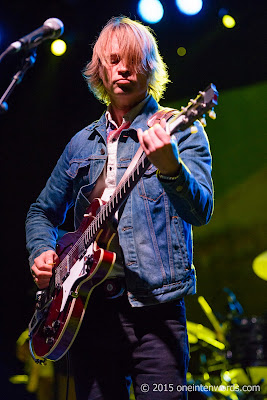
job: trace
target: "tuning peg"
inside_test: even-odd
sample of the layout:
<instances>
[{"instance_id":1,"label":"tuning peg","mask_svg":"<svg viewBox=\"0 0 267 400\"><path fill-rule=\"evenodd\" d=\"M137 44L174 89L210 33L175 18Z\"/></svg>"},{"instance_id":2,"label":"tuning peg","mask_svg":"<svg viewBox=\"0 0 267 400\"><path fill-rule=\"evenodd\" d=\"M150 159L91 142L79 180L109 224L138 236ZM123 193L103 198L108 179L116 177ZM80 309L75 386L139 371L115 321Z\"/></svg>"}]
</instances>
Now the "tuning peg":
<instances>
[{"instance_id":1,"label":"tuning peg","mask_svg":"<svg viewBox=\"0 0 267 400\"><path fill-rule=\"evenodd\" d=\"M197 102L197 100L195 99L190 99L190 102L187 104L191 104L195 105Z\"/></svg>"},{"instance_id":2,"label":"tuning peg","mask_svg":"<svg viewBox=\"0 0 267 400\"><path fill-rule=\"evenodd\" d=\"M200 120L201 123L203 127L206 127L207 126L207 122L204 114Z\"/></svg>"},{"instance_id":3,"label":"tuning peg","mask_svg":"<svg viewBox=\"0 0 267 400\"><path fill-rule=\"evenodd\" d=\"M198 132L198 128L194 125L193 124L190 128L191 134L194 134Z\"/></svg>"},{"instance_id":4,"label":"tuning peg","mask_svg":"<svg viewBox=\"0 0 267 400\"><path fill-rule=\"evenodd\" d=\"M216 120L216 114L214 110L215 109L210 110L208 113L210 118L214 120L215 118Z\"/></svg>"}]
</instances>

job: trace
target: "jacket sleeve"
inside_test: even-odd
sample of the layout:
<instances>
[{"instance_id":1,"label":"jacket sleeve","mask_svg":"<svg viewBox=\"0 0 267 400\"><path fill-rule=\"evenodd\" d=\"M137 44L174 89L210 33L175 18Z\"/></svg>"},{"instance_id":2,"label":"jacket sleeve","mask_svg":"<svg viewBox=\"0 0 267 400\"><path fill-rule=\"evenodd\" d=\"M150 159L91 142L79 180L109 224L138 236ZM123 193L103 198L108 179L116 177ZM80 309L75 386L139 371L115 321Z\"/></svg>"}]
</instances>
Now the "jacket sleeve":
<instances>
[{"instance_id":1,"label":"jacket sleeve","mask_svg":"<svg viewBox=\"0 0 267 400\"><path fill-rule=\"evenodd\" d=\"M211 153L208 139L203 127L199 121L195 121L195 125L198 129L197 133L192 134L190 128L186 129L185 131L176 133L175 136L177 140L179 161L181 164L181 169L178 177L174 180L169 180L159 179L170 200L180 217L190 224L197 226L204 225L210 220L213 210L213 184L211 176L212 165L211 164Z\"/></svg>"},{"instance_id":2,"label":"jacket sleeve","mask_svg":"<svg viewBox=\"0 0 267 400\"><path fill-rule=\"evenodd\" d=\"M48 250L55 249L58 231L57 227L63 223L65 219L67 211L73 204L72 197L72 178L66 173L69 167L70 151L70 142L66 147L63 153L59 159L50 177L47 182L45 187L37 199L30 207L26 219L26 245L30 255L29 258L30 265L34 264L34 259L43 252Z\"/></svg>"}]
</instances>

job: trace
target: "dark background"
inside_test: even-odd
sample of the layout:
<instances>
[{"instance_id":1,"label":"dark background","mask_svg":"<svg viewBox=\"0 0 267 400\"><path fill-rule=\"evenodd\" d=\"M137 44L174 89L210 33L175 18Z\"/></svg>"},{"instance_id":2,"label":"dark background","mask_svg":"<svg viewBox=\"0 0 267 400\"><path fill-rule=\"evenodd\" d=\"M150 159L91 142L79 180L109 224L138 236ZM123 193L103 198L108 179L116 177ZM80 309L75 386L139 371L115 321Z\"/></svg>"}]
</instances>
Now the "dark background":
<instances>
[{"instance_id":1,"label":"dark background","mask_svg":"<svg viewBox=\"0 0 267 400\"><path fill-rule=\"evenodd\" d=\"M217 121L209 123L207 129L210 139L214 162L214 175L216 206L212 222L207 227L195 229L195 264L198 270L198 281L199 295L203 295L223 321L227 313L227 299L223 290L225 286L230 287L244 306L246 315L262 315L266 310L266 282L253 275L251 267L254 258L266 249L266 124L263 119L266 112L266 54L264 48L265 21L263 1L205 0L202 12L195 16L190 17L180 14L172 1L162 1L166 12L161 22L151 26L155 31L161 53L169 68L171 82L161 104L169 106L181 106L211 82L215 83L220 93ZM29 206L38 196L63 149L73 134L100 116L104 108L88 90L80 72L91 57L92 45L101 29L110 17L123 14L134 19L141 19L137 13L137 1L107 1L91 2L83 0L67 0L38 2L13 0L0 5L0 53L11 43L42 25L47 18L56 17L63 21L65 28L62 38L67 42L67 52L61 57L55 57L50 53L50 40L39 46L37 61L8 100L9 112L0 116L2 191L2 215L1 316L2 326L1 331L2 379L16 373L19 368L15 358L15 340L27 326L33 311L35 289L29 272L25 247L24 221ZM14 73L20 68L23 57L21 52L5 58L0 65L0 96L5 91ZM188 300L188 318L212 329L195 296ZM234 29L225 29L217 12L223 7L236 19L237 24ZM187 49L186 57L179 57L176 52L180 45ZM72 220L69 216L63 228L72 231Z\"/></svg>"}]
</instances>

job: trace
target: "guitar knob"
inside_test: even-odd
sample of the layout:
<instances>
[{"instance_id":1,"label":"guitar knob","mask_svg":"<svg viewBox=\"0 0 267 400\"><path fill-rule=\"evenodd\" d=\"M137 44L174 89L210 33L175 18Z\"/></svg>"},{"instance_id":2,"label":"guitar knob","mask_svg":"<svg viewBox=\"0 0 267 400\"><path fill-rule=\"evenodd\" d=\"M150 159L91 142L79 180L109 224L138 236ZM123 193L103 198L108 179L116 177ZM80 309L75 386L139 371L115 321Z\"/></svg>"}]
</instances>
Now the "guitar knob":
<instances>
[{"instance_id":1,"label":"guitar knob","mask_svg":"<svg viewBox=\"0 0 267 400\"><path fill-rule=\"evenodd\" d=\"M53 344L55 340L53 337L47 337L46 340L46 344L50 345L54 345Z\"/></svg>"},{"instance_id":2,"label":"guitar knob","mask_svg":"<svg viewBox=\"0 0 267 400\"><path fill-rule=\"evenodd\" d=\"M53 331L55 332L60 326L60 321L58 320L56 320L52 322Z\"/></svg>"},{"instance_id":3,"label":"guitar knob","mask_svg":"<svg viewBox=\"0 0 267 400\"><path fill-rule=\"evenodd\" d=\"M52 326L48 325L49 326L44 326L43 328L43 332L46 336L52 333L53 331L53 330Z\"/></svg>"}]
</instances>

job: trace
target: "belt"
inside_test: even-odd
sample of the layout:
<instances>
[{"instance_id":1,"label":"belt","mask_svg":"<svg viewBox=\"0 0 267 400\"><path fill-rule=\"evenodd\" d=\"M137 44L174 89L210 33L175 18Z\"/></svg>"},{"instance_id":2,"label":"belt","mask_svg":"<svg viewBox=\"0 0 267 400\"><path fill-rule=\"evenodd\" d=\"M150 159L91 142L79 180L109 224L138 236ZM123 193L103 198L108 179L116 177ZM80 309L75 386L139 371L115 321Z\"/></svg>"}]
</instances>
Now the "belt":
<instances>
[{"instance_id":1,"label":"belt","mask_svg":"<svg viewBox=\"0 0 267 400\"><path fill-rule=\"evenodd\" d=\"M107 279L98 287L101 291L106 299L115 299L123 295L125 291L125 280L122 278L109 278L111 279Z\"/></svg>"}]
</instances>

